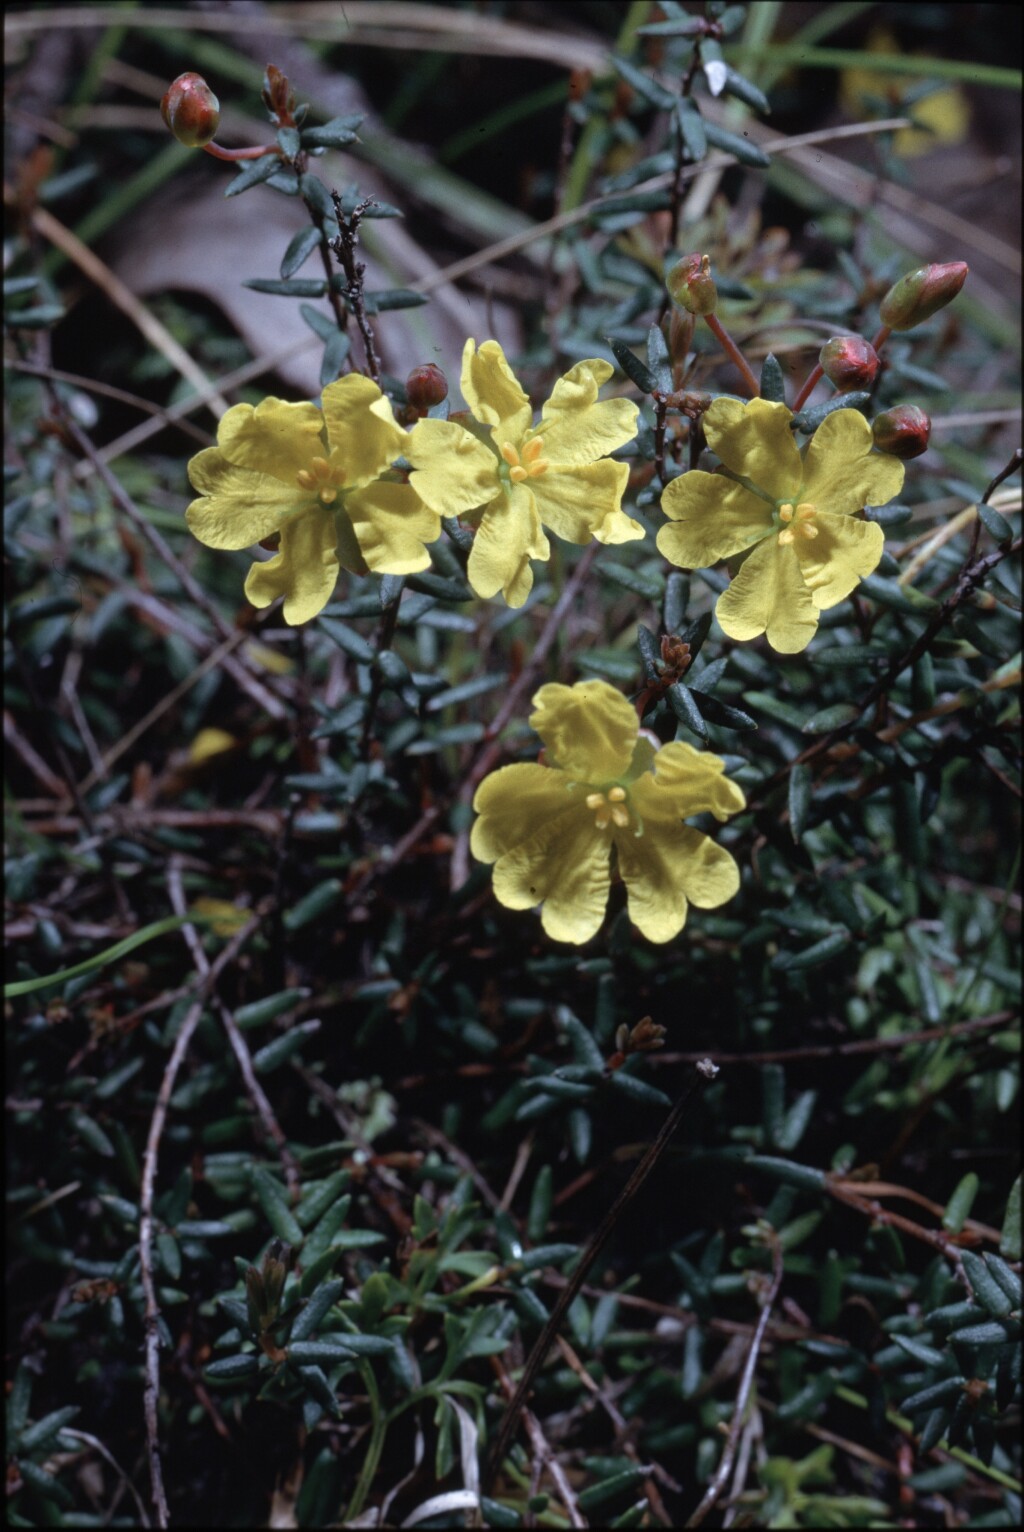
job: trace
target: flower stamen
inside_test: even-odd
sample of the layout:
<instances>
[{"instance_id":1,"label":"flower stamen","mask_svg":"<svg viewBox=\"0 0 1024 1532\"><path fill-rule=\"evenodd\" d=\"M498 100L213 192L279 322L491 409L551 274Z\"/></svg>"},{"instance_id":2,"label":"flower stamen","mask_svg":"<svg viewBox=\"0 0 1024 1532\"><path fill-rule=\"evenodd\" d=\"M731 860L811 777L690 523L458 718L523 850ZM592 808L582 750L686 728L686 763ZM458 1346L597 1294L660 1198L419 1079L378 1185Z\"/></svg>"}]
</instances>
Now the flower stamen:
<instances>
[{"instance_id":1,"label":"flower stamen","mask_svg":"<svg viewBox=\"0 0 1024 1532\"><path fill-rule=\"evenodd\" d=\"M344 475L339 468L332 468L328 460L319 455L310 460L309 467L297 471L296 481L303 490L315 492L318 499L325 505L331 505L337 499L339 488L343 482Z\"/></svg>"},{"instance_id":2,"label":"flower stamen","mask_svg":"<svg viewBox=\"0 0 1024 1532\"><path fill-rule=\"evenodd\" d=\"M509 468L509 478L512 483L520 483L528 478L541 476L549 466L549 462L541 456L543 449L543 438L535 437L525 444L521 452L510 442L503 443L500 449L502 458Z\"/></svg>"},{"instance_id":3,"label":"flower stamen","mask_svg":"<svg viewBox=\"0 0 1024 1532\"><path fill-rule=\"evenodd\" d=\"M805 539L812 539L818 536L819 529L812 524L817 510L815 505L804 502L794 505L791 501L781 504L778 511L779 520L785 524L778 536L779 545L792 544L798 536Z\"/></svg>"},{"instance_id":4,"label":"flower stamen","mask_svg":"<svg viewBox=\"0 0 1024 1532\"><path fill-rule=\"evenodd\" d=\"M596 791L589 793L585 800L586 805L595 815L595 822L598 828L604 830L612 823L618 828L625 828L630 822L629 810L626 806L627 793L622 787L617 786L609 789L607 793Z\"/></svg>"}]
</instances>

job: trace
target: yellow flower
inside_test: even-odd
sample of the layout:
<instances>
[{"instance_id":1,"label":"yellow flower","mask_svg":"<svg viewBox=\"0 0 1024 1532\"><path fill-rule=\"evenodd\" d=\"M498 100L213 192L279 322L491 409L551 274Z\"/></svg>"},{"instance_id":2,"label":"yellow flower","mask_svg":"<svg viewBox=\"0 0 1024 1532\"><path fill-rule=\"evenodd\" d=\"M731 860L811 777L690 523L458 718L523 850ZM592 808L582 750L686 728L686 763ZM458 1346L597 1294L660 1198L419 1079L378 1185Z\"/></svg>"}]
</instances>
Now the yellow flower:
<instances>
[{"instance_id":1,"label":"yellow flower","mask_svg":"<svg viewBox=\"0 0 1024 1532\"><path fill-rule=\"evenodd\" d=\"M667 942L684 927L689 903L714 909L735 895L740 875L733 857L703 834L681 823L682 818L710 811L721 821L744 807L744 793L723 775L724 761L678 741L656 748L640 734L636 712L626 698L604 681L592 680L569 686L548 683L535 694L531 725L544 740L548 764L514 763L485 778L473 802L479 817L472 830L471 850L479 860L494 863L493 887L498 900L511 910L541 905L542 928L554 939L580 944L592 937L605 917L613 856L627 889L629 916L651 942Z\"/></svg>"},{"instance_id":2,"label":"yellow flower","mask_svg":"<svg viewBox=\"0 0 1024 1532\"><path fill-rule=\"evenodd\" d=\"M899 493L903 483L903 464L872 451L871 427L855 409L842 409L826 417L806 446L799 450L789 426L792 414L783 404L756 399L746 403L720 397L703 416L707 440L725 467L722 473L690 471L670 482L662 498L662 509L673 521L658 532L657 547L668 560L684 568L700 568L747 553L727 590L718 598L716 616L727 636L744 641L766 632L769 644L782 654L804 650L816 631L819 612L840 603L880 561L884 540L881 528L856 516L865 505L882 505Z\"/></svg>"},{"instance_id":3,"label":"yellow flower","mask_svg":"<svg viewBox=\"0 0 1024 1532\"><path fill-rule=\"evenodd\" d=\"M614 372L604 360L582 360L558 381L535 427L530 404L497 342L489 339L478 348L471 338L464 348L461 388L478 428L473 430L454 421L422 420L414 426L407 455L414 468L410 482L426 504L443 516L463 516L476 511L477 528L468 566L469 580L476 594L488 598L501 590L510 607L522 606L534 582L529 559L547 560L551 553L544 526L571 543L620 543L643 537L643 528L620 510L629 468L604 456L636 436L637 405L619 398L597 402L598 389Z\"/></svg>"},{"instance_id":4,"label":"yellow flower","mask_svg":"<svg viewBox=\"0 0 1024 1532\"><path fill-rule=\"evenodd\" d=\"M288 403L269 397L255 407L242 403L228 410L218 425L218 445L200 452L189 464L190 481L201 497L190 504L185 517L197 540L213 548L240 550L279 533L279 549L269 561L253 564L245 583L246 597L259 609L283 595L285 622L295 625L312 619L332 596L340 566L353 573L407 574L427 568L430 561L423 545L439 536L440 522L408 484L384 478L392 462L404 453L409 438L394 420L390 404L371 379L352 373L323 388L322 411L310 403Z\"/></svg>"}]
</instances>

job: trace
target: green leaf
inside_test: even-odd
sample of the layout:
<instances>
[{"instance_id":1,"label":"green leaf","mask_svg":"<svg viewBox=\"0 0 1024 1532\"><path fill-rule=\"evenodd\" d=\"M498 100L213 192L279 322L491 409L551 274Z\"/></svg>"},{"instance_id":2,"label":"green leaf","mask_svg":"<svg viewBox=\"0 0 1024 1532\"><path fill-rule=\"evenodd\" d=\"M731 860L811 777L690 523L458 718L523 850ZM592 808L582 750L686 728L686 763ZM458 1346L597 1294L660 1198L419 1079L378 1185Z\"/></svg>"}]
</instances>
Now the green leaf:
<instances>
[{"instance_id":1,"label":"green leaf","mask_svg":"<svg viewBox=\"0 0 1024 1532\"><path fill-rule=\"evenodd\" d=\"M321 628L342 650L359 663L371 665L375 657L375 651L372 645L360 634L332 618L327 617L321 614L318 621Z\"/></svg>"},{"instance_id":2,"label":"green leaf","mask_svg":"<svg viewBox=\"0 0 1024 1532\"><path fill-rule=\"evenodd\" d=\"M989 1314L996 1318L1006 1317L1013 1311L1014 1305L1009 1295L991 1273L985 1261L973 1251L964 1250L961 1255L962 1263L975 1299L982 1305Z\"/></svg>"},{"instance_id":3,"label":"green leaf","mask_svg":"<svg viewBox=\"0 0 1024 1532\"><path fill-rule=\"evenodd\" d=\"M307 998L311 992L308 988L290 988L242 1006L234 1012L235 1024L243 1030L265 1024L296 1007L298 1003Z\"/></svg>"},{"instance_id":4,"label":"green leaf","mask_svg":"<svg viewBox=\"0 0 1024 1532\"><path fill-rule=\"evenodd\" d=\"M784 379L781 367L773 353L769 352L763 362L760 375L760 398L772 402L785 403L785 388Z\"/></svg>"},{"instance_id":5,"label":"green leaf","mask_svg":"<svg viewBox=\"0 0 1024 1532\"><path fill-rule=\"evenodd\" d=\"M613 54L611 61L614 67L622 77L642 99L659 110L672 111L678 98L668 91L656 81L628 61Z\"/></svg>"},{"instance_id":6,"label":"green leaf","mask_svg":"<svg viewBox=\"0 0 1024 1532\"><path fill-rule=\"evenodd\" d=\"M802 763L797 763L790 771L788 787L788 805L791 835L796 844L802 840L812 802L813 775L810 767Z\"/></svg>"},{"instance_id":7,"label":"green leaf","mask_svg":"<svg viewBox=\"0 0 1024 1532\"><path fill-rule=\"evenodd\" d=\"M1021 1208L1022 1176L1018 1175L1010 1191L1001 1232L1000 1254L1008 1260L1020 1260L1022 1247L1021 1230Z\"/></svg>"},{"instance_id":8,"label":"green leaf","mask_svg":"<svg viewBox=\"0 0 1024 1532\"><path fill-rule=\"evenodd\" d=\"M761 1155L752 1155L742 1161L743 1166L761 1170L785 1184L808 1190L823 1190L826 1183L826 1175L824 1171L779 1158Z\"/></svg>"},{"instance_id":9,"label":"green leaf","mask_svg":"<svg viewBox=\"0 0 1024 1532\"><path fill-rule=\"evenodd\" d=\"M611 559L602 559L598 566L602 576L624 589L659 604L662 598L664 586L662 573L654 575L644 573L630 566Z\"/></svg>"},{"instance_id":10,"label":"green leaf","mask_svg":"<svg viewBox=\"0 0 1024 1532\"><path fill-rule=\"evenodd\" d=\"M289 909L285 911L282 920L285 929L290 932L299 930L325 915L338 901L343 891L344 884L337 878L329 878L320 883Z\"/></svg>"},{"instance_id":11,"label":"green leaf","mask_svg":"<svg viewBox=\"0 0 1024 1532\"><path fill-rule=\"evenodd\" d=\"M244 281L241 285L254 291L267 294L293 297L316 298L325 296L327 289L327 282L323 279L309 279L294 278L287 280L265 279L253 279Z\"/></svg>"},{"instance_id":12,"label":"green leaf","mask_svg":"<svg viewBox=\"0 0 1024 1532\"><path fill-rule=\"evenodd\" d=\"M986 529L997 543L1001 546L1012 542L1013 536L1013 529L1007 520L998 512L984 502L979 502L976 508L978 515Z\"/></svg>"},{"instance_id":13,"label":"green leaf","mask_svg":"<svg viewBox=\"0 0 1024 1532\"><path fill-rule=\"evenodd\" d=\"M323 125L304 128L301 135L303 147L343 148L357 140L357 130L363 119L361 114L348 114L333 118Z\"/></svg>"},{"instance_id":14,"label":"green leaf","mask_svg":"<svg viewBox=\"0 0 1024 1532\"><path fill-rule=\"evenodd\" d=\"M905 614L918 615L934 610L939 603L910 586L900 585L897 581L873 575L862 576L859 589L861 593L880 604Z\"/></svg>"},{"instance_id":15,"label":"green leaf","mask_svg":"<svg viewBox=\"0 0 1024 1532\"><path fill-rule=\"evenodd\" d=\"M251 1354L237 1354L216 1361L207 1365L203 1370L203 1375L208 1379L218 1381L236 1381L255 1375L259 1370L258 1358Z\"/></svg>"},{"instance_id":16,"label":"green leaf","mask_svg":"<svg viewBox=\"0 0 1024 1532\"><path fill-rule=\"evenodd\" d=\"M823 403L803 410L794 415L789 423L791 430L809 434L816 430L826 418L842 409L857 408L868 403L871 394L866 391L854 391L849 393L834 396Z\"/></svg>"},{"instance_id":17,"label":"green leaf","mask_svg":"<svg viewBox=\"0 0 1024 1532\"><path fill-rule=\"evenodd\" d=\"M771 966L774 970L790 972L801 971L822 965L840 954L849 946L850 938L849 932L844 930L830 934L808 948L796 953L781 951L772 958Z\"/></svg>"},{"instance_id":18,"label":"green leaf","mask_svg":"<svg viewBox=\"0 0 1024 1532\"><path fill-rule=\"evenodd\" d=\"M689 97L679 98L675 111L674 118L683 146L686 158L693 163L698 163L704 159L707 153L708 135L704 119L696 103Z\"/></svg>"},{"instance_id":19,"label":"green leaf","mask_svg":"<svg viewBox=\"0 0 1024 1532\"><path fill-rule=\"evenodd\" d=\"M320 240L319 231L311 226L299 230L289 243L281 262L280 277L285 280L292 277L301 267L317 247Z\"/></svg>"},{"instance_id":20,"label":"green leaf","mask_svg":"<svg viewBox=\"0 0 1024 1532\"><path fill-rule=\"evenodd\" d=\"M674 715L703 740L708 740L708 731L701 712L689 688L680 682L669 687L666 694Z\"/></svg>"},{"instance_id":21,"label":"green leaf","mask_svg":"<svg viewBox=\"0 0 1024 1532\"><path fill-rule=\"evenodd\" d=\"M766 96L757 86L730 66L726 65L725 70L724 82L721 88L723 93L743 102L765 116L770 114L770 105Z\"/></svg>"},{"instance_id":22,"label":"green leaf","mask_svg":"<svg viewBox=\"0 0 1024 1532\"><path fill-rule=\"evenodd\" d=\"M78 964L50 975L17 981L4 985L3 994L5 999L15 998L91 973L124 956L138 947L188 923L207 924L206 918L195 914L182 916L171 916L149 924L106 950Z\"/></svg>"},{"instance_id":23,"label":"green leaf","mask_svg":"<svg viewBox=\"0 0 1024 1532\"><path fill-rule=\"evenodd\" d=\"M302 1243L303 1233L288 1205L285 1194L275 1179L263 1167L252 1167L251 1175L254 1192L273 1233L290 1245L297 1246Z\"/></svg>"},{"instance_id":24,"label":"green leaf","mask_svg":"<svg viewBox=\"0 0 1024 1532\"><path fill-rule=\"evenodd\" d=\"M943 1227L953 1233L960 1233L969 1214L980 1185L979 1178L974 1172L969 1172L960 1181L949 1200L942 1219Z\"/></svg>"},{"instance_id":25,"label":"green leaf","mask_svg":"<svg viewBox=\"0 0 1024 1532\"><path fill-rule=\"evenodd\" d=\"M854 722L860 717L861 709L849 703L840 703L825 708L812 715L802 726L802 733L807 734L825 734Z\"/></svg>"},{"instance_id":26,"label":"green leaf","mask_svg":"<svg viewBox=\"0 0 1024 1532\"><path fill-rule=\"evenodd\" d=\"M657 391L658 383L656 376L641 359L637 357L625 342L606 336L607 343L611 348L620 366L633 383L645 394L652 394Z\"/></svg>"},{"instance_id":27,"label":"green leaf","mask_svg":"<svg viewBox=\"0 0 1024 1532\"><path fill-rule=\"evenodd\" d=\"M758 729L758 723L748 714L740 709L730 706L692 686L689 691L701 714L709 722L723 728L738 731L749 731ZM698 679L704 679L703 674Z\"/></svg>"},{"instance_id":28,"label":"green leaf","mask_svg":"<svg viewBox=\"0 0 1024 1532\"><path fill-rule=\"evenodd\" d=\"M333 1279L326 1282L312 1294L293 1322L290 1333L290 1341L294 1342L308 1339L344 1293L346 1285L344 1279Z\"/></svg>"},{"instance_id":29,"label":"green leaf","mask_svg":"<svg viewBox=\"0 0 1024 1532\"><path fill-rule=\"evenodd\" d=\"M277 154L263 156L246 164L228 185L224 193L225 197L237 196L255 186L269 181L281 168L281 161Z\"/></svg>"},{"instance_id":30,"label":"green leaf","mask_svg":"<svg viewBox=\"0 0 1024 1532\"><path fill-rule=\"evenodd\" d=\"M745 137L725 130L710 122L705 122L705 131L708 141L712 146L732 155L742 164L755 168L770 168L772 162L768 154Z\"/></svg>"},{"instance_id":31,"label":"green leaf","mask_svg":"<svg viewBox=\"0 0 1024 1532\"><path fill-rule=\"evenodd\" d=\"M409 309L425 305L429 300L427 295L408 289L395 288L364 293L364 304L367 314L374 315L387 311Z\"/></svg>"}]
</instances>

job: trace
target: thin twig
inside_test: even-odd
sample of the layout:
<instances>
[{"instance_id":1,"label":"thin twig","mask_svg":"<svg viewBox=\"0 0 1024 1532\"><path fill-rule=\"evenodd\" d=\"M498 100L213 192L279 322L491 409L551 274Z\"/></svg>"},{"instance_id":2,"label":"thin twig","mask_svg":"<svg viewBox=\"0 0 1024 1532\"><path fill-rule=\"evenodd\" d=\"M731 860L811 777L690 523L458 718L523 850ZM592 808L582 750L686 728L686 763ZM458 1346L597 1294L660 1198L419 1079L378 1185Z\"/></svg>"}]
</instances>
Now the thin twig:
<instances>
[{"instance_id":1,"label":"thin twig","mask_svg":"<svg viewBox=\"0 0 1024 1532\"><path fill-rule=\"evenodd\" d=\"M270 1102L255 1075L250 1052L230 1010L219 998L215 996L215 1007L223 1025L250 1097L266 1134L274 1143L279 1153L292 1201L298 1201L301 1191L301 1179L297 1162L287 1145L286 1138L278 1123ZM187 907L182 880L180 859L173 857L168 870L168 886L172 905L177 915L185 915ZM204 977L209 973L210 963L194 925L187 923L181 928L198 973Z\"/></svg>"},{"instance_id":2,"label":"thin twig","mask_svg":"<svg viewBox=\"0 0 1024 1532\"><path fill-rule=\"evenodd\" d=\"M700 1526L723 1492L728 1481L743 1427L760 1351L783 1277L783 1257L781 1245L774 1230L766 1228L765 1233L770 1242L772 1257L772 1278L762 1298L762 1308L745 1363L721 1460L713 1478L702 1500L685 1524L686 1529Z\"/></svg>"},{"instance_id":3,"label":"thin twig","mask_svg":"<svg viewBox=\"0 0 1024 1532\"><path fill-rule=\"evenodd\" d=\"M159 1149L174 1084L204 1010L207 995L211 992L223 970L229 965L262 922L262 914L256 914L225 946L198 983L194 999L179 1029L161 1081L148 1132L141 1177L139 1239L140 1275L145 1297L144 1386L144 1414L152 1496L159 1528L168 1527L169 1515L164 1488L160 1457L158 1415L159 1388L160 1312L152 1263L153 1207Z\"/></svg>"},{"instance_id":4,"label":"thin twig","mask_svg":"<svg viewBox=\"0 0 1024 1532\"><path fill-rule=\"evenodd\" d=\"M588 1242L529 1355L518 1385L501 1421L482 1481L483 1494L489 1493L510 1444L535 1376L555 1339L567 1312L578 1293L592 1264L603 1249L626 1208L637 1194L674 1134L696 1090L719 1071L708 1058L697 1063L690 1082L668 1114L655 1137Z\"/></svg>"}]
</instances>

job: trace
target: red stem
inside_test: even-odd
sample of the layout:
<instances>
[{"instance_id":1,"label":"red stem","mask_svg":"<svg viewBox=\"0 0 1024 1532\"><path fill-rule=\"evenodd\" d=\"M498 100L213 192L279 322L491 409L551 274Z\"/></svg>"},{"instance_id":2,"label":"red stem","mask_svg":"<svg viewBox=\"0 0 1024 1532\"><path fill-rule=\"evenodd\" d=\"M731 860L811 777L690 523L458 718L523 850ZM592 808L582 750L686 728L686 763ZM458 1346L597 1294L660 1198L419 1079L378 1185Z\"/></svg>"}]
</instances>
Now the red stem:
<instances>
[{"instance_id":1,"label":"red stem","mask_svg":"<svg viewBox=\"0 0 1024 1532\"><path fill-rule=\"evenodd\" d=\"M714 314L708 314L703 317L725 353L733 362L740 372L751 396L757 398L760 392L760 385L743 355Z\"/></svg>"},{"instance_id":2,"label":"red stem","mask_svg":"<svg viewBox=\"0 0 1024 1532\"><path fill-rule=\"evenodd\" d=\"M270 145L229 150L212 141L201 147L214 157L226 161L235 161L256 159L272 153L280 154L280 150L277 145Z\"/></svg>"}]
</instances>

